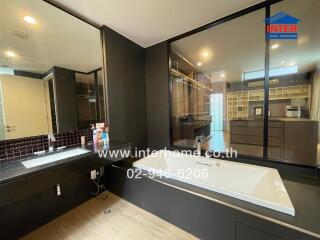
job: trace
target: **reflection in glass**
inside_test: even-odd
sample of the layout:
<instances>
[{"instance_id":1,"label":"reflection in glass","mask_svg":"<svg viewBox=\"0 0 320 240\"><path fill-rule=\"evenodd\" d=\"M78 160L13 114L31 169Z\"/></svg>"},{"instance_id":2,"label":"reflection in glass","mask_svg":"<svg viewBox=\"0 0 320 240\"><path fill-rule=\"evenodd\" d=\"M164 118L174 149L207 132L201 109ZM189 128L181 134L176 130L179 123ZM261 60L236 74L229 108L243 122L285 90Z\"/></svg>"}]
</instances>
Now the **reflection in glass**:
<instances>
[{"instance_id":1,"label":"reflection in glass","mask_svg":"<svg viewBox=\"0 0 320 240\"><path fill-rule=\"evenodd\" d=\"M223 151L231 147L241 154L263 157L263 116L254 115L254 107L263 107L264 101L263 91L264 81L265 38L264 27L265 10L262 9L204 31L171 43L171 62L172 60L171 75L173 86L172 94L173 126L173 141L175 145L193 147L197 136L201 137L203 149ZM262 70L263 75L251 77L249 73L253 73Z\"/></svg>"},{"instance_id":2,"label":"reflection in glass","mask_svg":"<svg viewBox=\"0 0 320 240\"><path fill-rule=\"evenodd\" d=\"M283 161L311 165L319 164L319 140L320 102L320 79L319 75L320 53L320 32L319 28L320 18L319 14L320 2L316 0L286 0L271 6L271 15L281 12L285 12L301 20L298 26L298 40L272 40L270 44L270 71L275 68L280 68L285 69L295 68L295 72L288 72L279 76L270 78L271 82L277 80L277 84L274 84L270 89L269 104L270 114L269 123L270 127L269 132L269 145L271 145L274 154L269 156L269 158L281 159ZM278 46L275 50L271 47L276 45Z\"/></svg>"},{"instance_id":3,"label":"reflection in glass","mask_svg":"<svg viewBox=\"0 0 320 240\"><path fill-rule=\"evenodd\" d=\"M104 120L104 111L99 107L104 105L101 83L101 60L100 31L97 29L43 1L2 0L0 11L0 100L0 140L18 138L60 132L72 131L90 127L90 123Z\"/></svg>"}]
</instances>

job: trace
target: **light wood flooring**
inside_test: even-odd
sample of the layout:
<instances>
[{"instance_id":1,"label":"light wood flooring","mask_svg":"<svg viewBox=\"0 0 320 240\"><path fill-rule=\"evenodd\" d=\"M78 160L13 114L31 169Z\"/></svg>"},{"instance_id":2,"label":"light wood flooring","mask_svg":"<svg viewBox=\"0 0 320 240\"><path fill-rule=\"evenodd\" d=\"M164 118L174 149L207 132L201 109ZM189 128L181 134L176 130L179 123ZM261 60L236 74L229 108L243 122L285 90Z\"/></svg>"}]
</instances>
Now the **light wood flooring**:
<instances>
[{"instance_id":1,"label":"light wood flooring","mask_svg":"<svg viewBox=\"0 0 320 240\"><path fill-rule=\"evenodd\" d=\"M124 200L109 192L105 192L94 198L36 230L23 238L25 240L63 240L83 240L103 240L114 239L112 240L147 239L149 240L154 239L196 239L194 236L150 213Z\"/></svg>"}]
</instances>

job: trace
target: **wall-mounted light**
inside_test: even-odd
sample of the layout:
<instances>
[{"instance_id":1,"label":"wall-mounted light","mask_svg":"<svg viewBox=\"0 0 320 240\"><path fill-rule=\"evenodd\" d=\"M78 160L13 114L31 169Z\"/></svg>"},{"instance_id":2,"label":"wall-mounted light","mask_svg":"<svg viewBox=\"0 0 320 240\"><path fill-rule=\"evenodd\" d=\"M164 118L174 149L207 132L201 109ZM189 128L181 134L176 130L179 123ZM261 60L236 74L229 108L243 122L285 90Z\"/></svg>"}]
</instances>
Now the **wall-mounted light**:
<instances>
[{"instance_id":1,"label":"wall-mounted light","mask_svg":"<svg viewBox=\"0 0 320 240\"><path fill-rule=\"evenodd\" d=\"M279 44L273 44L271 47L271 49L275 49L279 48Z\"/></svg>"}]
</instances>

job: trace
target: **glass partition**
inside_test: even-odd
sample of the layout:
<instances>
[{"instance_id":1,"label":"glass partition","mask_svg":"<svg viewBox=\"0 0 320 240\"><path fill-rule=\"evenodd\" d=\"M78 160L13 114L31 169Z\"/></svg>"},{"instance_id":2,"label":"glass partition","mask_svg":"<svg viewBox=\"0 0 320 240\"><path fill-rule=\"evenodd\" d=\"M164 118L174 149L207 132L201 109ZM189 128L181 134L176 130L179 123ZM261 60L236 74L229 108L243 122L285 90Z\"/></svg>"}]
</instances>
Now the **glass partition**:
<instances>
[{"instance_id":1,"label":"glass partition","mask_svg":"<svg viewBox=\"0 0 320 240\"><path fill-rule=\"evenodd\" d=\"M266 7L256 10L233 19L225 21L205 30L171 42L171 56L172 112L171 120L172 130L172 141L174 145L185 147L196 147L199 141L202 149L222 152L226 150L236 150L238 154L248 156L299 164L312 165L320 165L320 132L319 127L320 113L320 32L318 28L320 21L319 13L320 4L318 0L286 0L276 3L266 3Z\"/></svg>"},{"instance_id":2,"label":"glass partition","mask_svg":"<svg viewBox=\"0 0 320 240\"><path fill-rule=\"evenodd\" d=\"M319 132L320 110L320 33L319 27L320 19L319 11L320 7L320 2L316 0L286 0L271 6L271 16L283 12L298 20L298 38L293 40L270 40L270 76L273 69L278 69L277 73L270 78L270 83L275 83L270 86L269 103L270 116L269 121L269 144L275 153L268 158L279 159L283 161L311 165L319 164Z\"/></svg>"},{"instance_id":3,"label":"glass partition","mask_svg":"<svg viewBox=\"0 0 320 240\"><path fill-rule=\"evenodd\" d=\"M264 77L251 73L264 71L265 59L265 37L264 26L265 10L261 9L217 26L171 43L171 55L172 103L173 144L186 147L194 147L199 138L203 149L224 152L231 149L237 150L238 154L263 157L263 135Z\"/></svg>"}]
</instances>

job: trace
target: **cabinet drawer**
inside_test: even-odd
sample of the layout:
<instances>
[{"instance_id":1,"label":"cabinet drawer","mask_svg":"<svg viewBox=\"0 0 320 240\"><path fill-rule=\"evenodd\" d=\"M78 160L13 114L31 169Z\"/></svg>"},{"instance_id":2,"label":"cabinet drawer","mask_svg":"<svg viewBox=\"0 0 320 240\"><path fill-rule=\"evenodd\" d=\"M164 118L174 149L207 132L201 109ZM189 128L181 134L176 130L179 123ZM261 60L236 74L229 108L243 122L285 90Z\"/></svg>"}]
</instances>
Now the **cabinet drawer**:
<instances>
[{"instance_id":1,"label":"cabinet drawer","mask_svg":"<svg viewBox=\"0 0 320 240\"><path fill-rule=\"evenodd\" d=\"M269 127L268 134L269 132L269 137L275 137L282 138L283 134L282 132L282 128L273 128Z\"/></svg>"},{"instance_id":2,"label":"cabinet drawer","mask_svg":"<svg viewBox=\"0 0 320 240\"><path fill-rule=\"evenodd\" d=\"M236 121L234 120L230 122L230 126L240 126L245 127L243 126L248 126L248 121Z\"/></svg>"},{"instance_id":3,"label":"cabinet drawer","mask_svg":"<svg viewBox=\"0 0 320 240\"><path fill-rule=\"evenodd\" d=\"M263 128L259 127L243 127L235 126L231 128L231 134L244 135L259 136L263 136Z\"/></svg>"},{"instance_id":4,"label":"cabinet drawer","mask_svg":"<svg viewBox=\"0 0 320 240\"><path fill-rule=\"evenodd\" d=\"M282 139L275 137L269 137L268 140L268 145L271 146L278 146L278 147L282 146Z\"/></svg>"},{"instance_id":5,"label":"cabinet drawer","mask_svg":"<svg viewBox=\"0 0 320 240\"><path fill-rule=\"evenodd\" d=\"M254 136L238 135L231 135L231 143L238 143L245 144L258 145L262 145L263 143L263 138L259 136Z\"/></svg>"},{"instance_id":6,"label":"cabinet drawer","mask_svg":"<svg viewBox=\"0 0 320 240\"><path fill-rule=\"evenodd\" d=\"M90 170L99 168L99 167L103 166L103 159L100 159L96 156L92 157L88 157L72 161L71 163L67 163L63 165L48 169L40 170L39 172L26 176L22 176L18 179L5 183L0 185L0 207L28 196L45 190L52 187L53 191L56 184L60 184L64 183L81 176L86 177L86 175Z\"/></svg>"},{"instance_id":7,"label":"cabinet drawer","mask_svg":"<svg viewBox=\"0 0 320 240\"><path fill-rule=\"evenodd\" d=\"M269 121L268 123L269 127L277 128L281 128L282 126L282 122L280 121Z\"/></svg>"}]
</instances>

